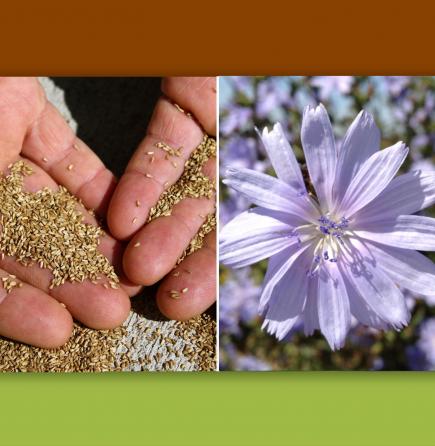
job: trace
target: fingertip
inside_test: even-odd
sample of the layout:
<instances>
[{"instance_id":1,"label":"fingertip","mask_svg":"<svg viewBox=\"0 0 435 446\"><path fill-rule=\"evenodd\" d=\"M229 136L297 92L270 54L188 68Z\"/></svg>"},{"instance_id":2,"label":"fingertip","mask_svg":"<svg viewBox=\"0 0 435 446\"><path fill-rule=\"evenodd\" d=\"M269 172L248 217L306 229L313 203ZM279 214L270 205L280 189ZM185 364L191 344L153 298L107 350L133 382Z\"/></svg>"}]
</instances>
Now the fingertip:
<instances>
[{"instance_id":1,"label":"fingertip","mask_svg":"<svg viewBox=\"0 0 435 446\"><path fill-rule=\"evenodd\" d=\"M49 328L46 334L47 338L47 342L43 345L39 345L44 348L57 348L61 347L67 343L70 338L72 334L74 322L72 317L70 313L63 307L59 303L60 310L57 317L53 318L53 323L49 325Z\"/></svg>"},{"instance_id":2,"label":"fingertip","mask_svg":"<svg viewBox=\"0 0 435 446\"><path fill-rule=\"evenodd\" d=\"M0 306L0 331L2 335L17 341L43 348L57 348L65 344L71 336L73 327L73 321L69 312L55 300L41 291L25 284L22 288L14 290L3 300Z\"/></svg>"},{"instance_id":3,"label":"fingertip","mask_svg":"<svg viewBox=\"0 0 435 446\"><path fill-rule=\"evenodd\" d=\"M103 284L94 284L88 281L79 284L75 283L66 283L56 289L56 299L64 303L74 318L90 328L102 330L113 329L123 324L128 317L131 307L130 300L127 294L121 287L114 289L110 287L104 287ZM76 295L80 292L80 296Z\"/></svg>"},{"instance_id":4,"label":"fingertip","mask_svg":"<svg viewBox=\"0 0 435 446\"><path fill-rule=\"evenodd\" d=\"M126 249L123 258L123 269L127 277L132 283L144 286L150 286L154 284L163 277L162 270L166 265L162 265L162 258L166 258L163 252L161 256L157 256L151 260L146 252L146 247L135 237L129 244Z\"/></svg>"},{"instance_id":5,"label":"fingertip","mask_svg":"<svg viewBox=\"0 0 435 446\"><path fill-rule=\"evenodd\" d=\"M175 269L167 276L160 286L157 292L157 304L161 312L170 319L181 320L181 321L190 319L201 314L209 308L216 301L216 272L214 252L210 249L206 248L201 249L190 255Z\"/></svg>"}]
</instances>

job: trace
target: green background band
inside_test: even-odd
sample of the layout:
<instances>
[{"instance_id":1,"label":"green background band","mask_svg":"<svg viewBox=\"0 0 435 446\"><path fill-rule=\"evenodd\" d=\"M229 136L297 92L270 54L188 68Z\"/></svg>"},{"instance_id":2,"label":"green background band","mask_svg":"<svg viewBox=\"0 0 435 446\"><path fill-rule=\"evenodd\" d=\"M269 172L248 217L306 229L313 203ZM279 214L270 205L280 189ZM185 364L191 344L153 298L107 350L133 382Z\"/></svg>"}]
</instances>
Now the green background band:
<instances>
[{"instance_id":1,"label":"green background band","mask_svg":"<svg viewBox=\"0 0 435 446\"><path fill-rule=\"evenodd\" d=\"M435 373L295 372L273 372L259 373L223 372L219 373L177 373L69 374L3 374L0 378L0 445L36 445L46 446L83 445L154 445L202 446L211 445L258 445L335 446L368 445L397 446L406 445L419 446L435 444Z\"/></svg>"}]
</instances>

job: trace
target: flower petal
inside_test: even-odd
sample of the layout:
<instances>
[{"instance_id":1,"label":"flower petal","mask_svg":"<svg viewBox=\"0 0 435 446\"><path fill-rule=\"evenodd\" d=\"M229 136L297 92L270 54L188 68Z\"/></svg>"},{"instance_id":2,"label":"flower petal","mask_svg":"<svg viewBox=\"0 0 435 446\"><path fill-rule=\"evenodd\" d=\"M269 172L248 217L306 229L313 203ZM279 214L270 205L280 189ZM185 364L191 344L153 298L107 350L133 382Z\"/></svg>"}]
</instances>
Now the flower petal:
<instances>
[{"instance_id":1,"label":"flower petal","mask_svg":"<svg viewBox=\"0 0 435 446\"><path fill-rule=\"evenodd\" d=\"M435 297L435 264L427 257L416 251L402 249L378 244L371 242L367 242L366 246L373 254L385 272L400 286L418 294L431 297Z\"/></svg>"},{"instance_id":2,"label":"flower petal","mask_svg":"<svg viewBox=\"0 0 435 446\"><path fill-rule=\"evenodd\" d=\"M413 171L393 179L381 194L359 212L355 219L355 225L362 223L367 223L373 221L377 221L394 218L400 215L412 214L435 203L435 172L429 172Z\"/></svg>"},{"instance_id":3,"label":"flower petal","mask_svg":"<svg viewBox=\"0 0 435 446\"><path fill-rule=\"evenodd\" d=\"M364 162L373 154L380 149L380 132L371 114L363 110L357 116L347 131L342 143L338 156L337 168L335 173L334 192L335 203L339 203L343 197L349 185Z\"/></svg>"},{"instance_id":4,"label":"flower petal","mask_svg":"<svg viewBox=\"0 0 435 446\"><path fill-rule=\"evenodd\" d=\"M305 243L300 247L296 245L290 247L275 256L270 260L263 284L263 288L259 304L259 310L260 314L265 315L268 310L269 306L274 300L276 295L280 296L289 280L285 280L280 286L280 281L293 269L292 275L297 272L304 281L307 281L306 272L308 268L308 259L310 256L303 255L308 250L311 256L312 250L307 249L311 247L309 243ZM296 316L293 313L290 317Z\"/></svg>"},{"instance_id":5,"label":"flower petal","mask_svg":"<svg viewBox=\"0 0 435 446\"><path fill-rule=\"evenodd\" d=\"M270 133L267 128L264 128L262 133L261 138L268 154L270 160L278 178L292 187L297 193L306 192L306 189L300 168L293 151L288 141L280 124L278 122Z\"/></svg>"},{"instance_id":6,"label":"flower petal","mask_svg":"<svg viewBox=\"0 0 435 446\"><path fill-rule=\"evenodd\" d=\"M310 278L308 285L307 298L303 315L304 328L304 332L306 336L312 335L316 329L320 328L319 324L318 311L318 278L316 274L315 276Z\"/></svg>"},{"instance_id":7,"label":"flower petal","mask_svg":"<svg viewBox=\"0 0 435 446\"><path fill-rule=\"evenodd\" d=\"M357 230L353 230L357 236L383 244L405 249L425 251L435 251L435 218L413 215L398 216L394 219L368 223L363 225L359 225Z\"/></svg>"},{"instance_id":8,"label":"flower petal","mask_svg":"<svg viewBox=\"0 0 435 446\"><path fill-rule=\"evenodd\" d=\"M315 189L323 212L331 208L332 200L332 188L334 180L337 157L335 142L331 125L328 115L323 105L321 104L315 108L309 106L304 110L301 133L301 140L304 151L308 169L312 183Z\"/></svg>"},{"instance_id":9,"label":"flower petal","mask_svg":"<svg viewBox=\"0 0 435 446\"><path fill-rule=\"evenodd\" d=\"M270 334L276 337L279 341L283 340L293 327L298 320L300 316L295 316L297 317L287 319L282 321L278 321L265 318L261 328Z\"/></svg>"},{"instance_id":10,"label":"flower petal","mask_svg":"<svg viewBox=\"0 0 435 446\"><path fill-rule=\"evenodd\" d=\"M387 330L389 327L387 323L382 319L379 316L366 302L360 295L356 290L354 286L350 284L350 283L343 273L343 278L346 286L347 292L349 299L350 310L352 315L362 324L368 327L371 327L380 330Z\"/></svg>"},{"instance_id":11,"label":"flower petal","mask_svg":"<svg viewBox=\"0 0 435 446\"><path fill-rule=\"evenodd\" d=\"M327 340L332 350L340 349L344 344L350 326L350 313L349 302L345 285L341 274L336 265L328 265L328 268L320 271L318 279L318 315L320 328L322 333Z\"/></svg>"},{"instance_id":12,"label":"flower petal","mask_svg":"<svg viewBox=\"0 0 435 446\"><path fill-rule=\"evenodd\" d=\"M285 273L282 278L275 283L272 294L266 305L262 309L265 316L263 328L268 327L268 332L275 335L281 341L288 333L302 314L305 304L307 293L308 279L306 273L309 257L306 251L301 253L297 260L292 263Z\"/></svg>"},{"instance_id":13,"label":"flower petal","mask_svg":"<svg viewBox=\"0 0 435 446\"><path fill-rule=\"evenodd\" d=\"M228 168L226 172L226 178L223 182L245 196L255 204L262 207L287 213L305 218L307 220L315 222L318 217L318 212L310 200L307 195L298 196L290 186L276 178L271 176L248 169L240 169Z\"/></svg>"},{"instance_id":14,"label":"flower petal","mask_svg":"<svg viewBox=\"0 0 435 446\"><path fill-rule=\"evenodd\" d=\"M377 197L387 186L397 172L407 155L408 149L401 141L393 146L377 152L364 162L360 169L353 179L346 192L342 201L338 206L337 213L346 217L350 217L356 212L361 209Z\"/></svg>"},{"instance_id":15,"label":"flower petal","mask_svg":"<svg viewBox=\"0 0 435 446\"><path fill-rule=\"evenodd\" d=\"M301 220L295 217L275 211L268 210L263 208L254 208L242 213L226 224L220 233L219 259L223 264L234 267L241 267L246 266L272 256L277 253L294 244L298 243L298 239L293 233L294 225L300 224Z\"/></svg>"},{"instance_id":16,"label":"flower petal","mask_svg":"<svg viewBox=\"0 0 435 446\"><path fill-rule=\"evenodd\" d=\"M342 258L340 265L340 269L346 277L350 284L365 302L369 308L383 320L395 328L401 328L407 324L410 316L402 293L392 279L387 275L369 250L359 241L355 239L349 240L346 243L346 250L342 249L343 257L346 255L346 259Z\"/></svg>"}]
</instances>

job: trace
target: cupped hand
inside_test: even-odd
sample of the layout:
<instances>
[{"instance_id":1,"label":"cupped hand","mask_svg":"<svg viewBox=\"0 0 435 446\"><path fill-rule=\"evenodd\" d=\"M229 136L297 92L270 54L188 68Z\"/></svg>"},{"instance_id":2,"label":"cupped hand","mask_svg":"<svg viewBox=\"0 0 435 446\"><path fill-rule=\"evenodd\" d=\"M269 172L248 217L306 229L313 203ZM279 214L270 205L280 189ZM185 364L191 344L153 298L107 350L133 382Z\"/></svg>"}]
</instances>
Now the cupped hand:
<instances>
[{"instance_id":1,"label":"cupped hand","mask_svg":"<svg viewBox=\"0 0 435 446\"><path fill-rule=\"evenodd\" d=\"M99 158L75 135L56 109L46 99L42 88L36 78L2 78L0 84L0 171L6 173L10 164L23 158L32 168L34 173L24 179L24 189L34 192L45 187L55 190L59 185L63 185L73 194L81 199L86 208L95 210L97 214L104 216L109 198L115 186L115 177L105 167ZM117 289L105 288L88 280L81 283L71 282L49 289L52 276L51 272L38 266L24 266L11 257L4 257L0 262L0 277L15 275L23 285L12 289L9 294L0 286L0 335L37 346L49 348L60 346L66 342L72 333L73 318L92 328L107 329L120 325L127 318L130 308L129 295L135 294L140 288L121 278L121 287ZM122 248L119 242L107 235L101 239L99 250L115 265L119 264L122 256ZM96 224L95 218L83 208L86 223Z\"/></svg>"},{"instance_id":2,"label":"cupped hand","mask_svg":"<svg viewBox=\"0 0 435 446\"><path fill-rule=\"evenodd\" d=\"M108 224L113 237L129 241L123 257L124 272L133 283L149 286L163 279L157 291L157 303L163 314L172 319L185 320L204 312L216 300L216 268L215 231L208 234L203 247L187 257L173 270L175 264L204 222L207 214L215 211L215 198L185 198L174 206L170 216L161 216L146 224L150 209L156 204L165 188L175 183L183 173L185 162L203 139L204 133L216 135L216 78L183 78L166 78L161 87L166 96L159 99L145 136L129 163L117 186L110 203L108 213ZM179 158L172 162L165 158L165 152L155 148L160 141L174 148L183 148ZM216 164L214 159L208 161L203 167L203 172L214 181Z\"/></svg>"}]
</instances>

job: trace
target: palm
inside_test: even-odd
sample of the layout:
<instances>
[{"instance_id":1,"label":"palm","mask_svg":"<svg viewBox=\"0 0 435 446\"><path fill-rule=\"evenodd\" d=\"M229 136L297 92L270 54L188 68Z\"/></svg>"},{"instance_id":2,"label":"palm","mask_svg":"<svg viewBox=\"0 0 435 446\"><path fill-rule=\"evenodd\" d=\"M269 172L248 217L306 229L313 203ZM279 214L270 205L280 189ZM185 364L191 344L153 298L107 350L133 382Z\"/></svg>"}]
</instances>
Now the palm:
<instances>
[{"instance_id":1,"label":"palm","mask_svg":"<svg viewBox=\"0 0 435 446\"><path fill-rule=\"evenodd\" d=\"M98 158L82 141L78 140L54 107L46 101L41 87L35 79L0 79L0 150L2 154L0 168L3 173L11 163L23 158L32 167L34 174L26 178L24 185L26 190L35 191L47 186L54 190L60 183L82 200L86 207L95 209L102 216L105 212L108 198L114 187L115 179ZM81 283L69 283L49 289L52 276L49 270L33 266L25 266L15 261L13 257L4 257L0 262L0 276L15 275L24 286L13 289L8 295L4 289L0 291L0 334L24 342L44 347L54 347L62 345L71 335L73 318L92 328L107 329L120 325L126 318L130 310L129 294L134 294L139 288L122 279L120 289L107 289L88 280ZM102 238L99 250L114 264L120 263L122 252L121 245L110 236ZM95 219L84 210L85 221L96 224Z\"/></svg>"},{"instance_id":2,"label":"palm","mask_svg":"<svg viewBox=\"0 0 435 446\"><path fill-rule=\"evenodd\" d=\"M173 266L203 223L206 215L214 211L215 199L185 198L174 207L170 216L160 217L146 224L150 209L155 205L164 189L177 181L183 171L185 161L202 140L204 131L214 136L216 120L216 91L214 78L168 78L163 83L163 90L169 99L161 98L157 104L145 137L129 163L113 195L108 212L108 222L111 232L118 240L129 240L123 260L124 272L132 282L143 285L151 285L162 279L157 294L157 302L161 311L170 318L184 320L201 313L211 305L216 298L215 281L215 236L214 231L207 236L204 247L188 257L173 271ZM176 163L166 159L164 151L155 149L158 142L163 142L175 148L183 147L179 158L175 158ZM208 160L202 171L211 178L215 178L215 160ZM171 290L185 290L186 294L179 299L171 298ZM173 102L194 115L195 120L180 111Z\"/></svg>"}]
</instances>

